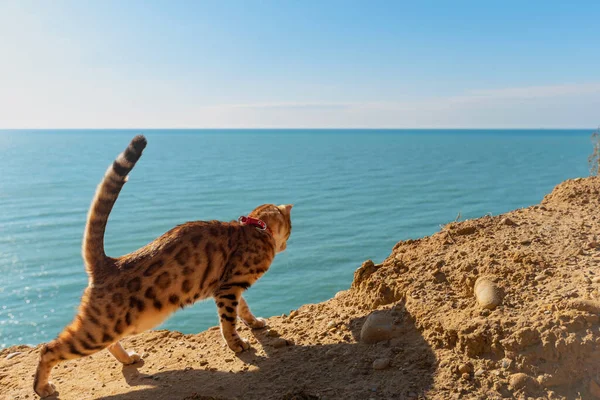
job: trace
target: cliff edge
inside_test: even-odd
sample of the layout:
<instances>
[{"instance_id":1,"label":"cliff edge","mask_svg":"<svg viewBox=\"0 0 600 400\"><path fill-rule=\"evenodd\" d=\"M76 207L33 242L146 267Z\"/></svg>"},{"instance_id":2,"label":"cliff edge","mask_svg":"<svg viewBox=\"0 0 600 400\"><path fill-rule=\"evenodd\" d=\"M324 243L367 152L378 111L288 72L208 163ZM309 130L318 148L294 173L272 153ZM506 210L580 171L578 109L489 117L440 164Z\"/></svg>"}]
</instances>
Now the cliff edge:
<instances>
[{"instance_id":1,"label":"cliff edge","mask_svg":"<svg viewBox=\"0 0 600 400\"><path fill-rule=\"evenodd\" d=\"M327 399L498 399L503 398L600 399L600 183L600 178L580 178L561 183L537 205L500 215L447 224L438 233L421 239L399 242L385 261L376 265L367 260L356 272L352 286L324 303L306 305L284 316L268 318L268 328L253 331L241 326L240 334L251 340L252 350L236 355L224 346L217 327L192 336L170 331L152 331L125 340L122 344L143 354L143 362L123 368L106 352L59 365L52 373L61 399ZM38 347L16 346L0 351L0 399L33 399L32 378L37 362ZM474 295L481 292L483 279L495 302L490 305Z\"/></svg>"}]
</instances>

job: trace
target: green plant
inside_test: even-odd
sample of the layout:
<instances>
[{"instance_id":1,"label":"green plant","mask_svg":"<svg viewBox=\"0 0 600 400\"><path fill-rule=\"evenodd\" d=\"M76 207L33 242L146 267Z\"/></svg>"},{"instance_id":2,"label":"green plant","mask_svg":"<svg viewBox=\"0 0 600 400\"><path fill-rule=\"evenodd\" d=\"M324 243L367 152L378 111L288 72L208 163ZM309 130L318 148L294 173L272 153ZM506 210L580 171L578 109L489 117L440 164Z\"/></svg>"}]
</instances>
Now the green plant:
<instances>
[{"instance_id":1,"label":"green plant","mask_svg":"<svg viewBox=\"0 0 600 400\"><path fill-rule=\"evenodd\" d=\"M596 176L600 175L600 126L597 130L592 133L591 138L592 143L593 147L593 152L588 158L588 164L591 176Z\"/></svg>"}]
</instances>

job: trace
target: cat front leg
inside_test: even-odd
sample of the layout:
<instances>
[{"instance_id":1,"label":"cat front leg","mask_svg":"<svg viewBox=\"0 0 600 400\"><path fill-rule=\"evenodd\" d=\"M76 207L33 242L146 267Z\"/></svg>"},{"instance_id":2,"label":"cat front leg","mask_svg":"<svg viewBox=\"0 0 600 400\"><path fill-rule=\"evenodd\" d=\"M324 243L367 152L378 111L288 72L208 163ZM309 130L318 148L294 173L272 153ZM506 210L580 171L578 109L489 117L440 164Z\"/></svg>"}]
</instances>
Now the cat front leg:
<instances>
[{"instance_id":1,"label":"cat front leg","mask_svg":"<svg viewBox=\"0 0 600 400\"><path fill-rule=\"evenodd\" d=\"M258 318L253 315L247 303L244 298L240 296L238 305L237 310L240 317L247 325L253 329L258 329L266 327L266 321L262 318Z\"/></svg>"},{"instance_id":2,"label":"cat front leg","mask_svg":"<svg viewBox=\"0 0 600 400\"><path fill-rule=\"evenodd\" d=\"M241 298L241 290L236 288L232 289L219 291L214 298L218 309L221 331L223 337L230 349L237 353L249 348L250 346L248 342L240 337L236 329L237 313L237 307Z\"/></svg>"}]
</instances>

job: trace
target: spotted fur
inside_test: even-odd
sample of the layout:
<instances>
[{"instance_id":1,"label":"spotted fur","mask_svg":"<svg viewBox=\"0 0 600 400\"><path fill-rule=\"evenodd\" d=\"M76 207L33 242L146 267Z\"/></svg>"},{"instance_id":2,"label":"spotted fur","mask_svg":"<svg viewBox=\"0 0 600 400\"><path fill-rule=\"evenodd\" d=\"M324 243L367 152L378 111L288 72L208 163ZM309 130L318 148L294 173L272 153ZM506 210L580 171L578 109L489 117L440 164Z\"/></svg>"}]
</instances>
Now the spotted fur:
<instances>
[{"instance_id":1,"label":"spotted fur","mask_svg":"<svg viewBox=\"0 0 600 400\"><path fill-rule=\"evenodd\" d=\"M83 294L78 312L72 323L61 332L56 339L42 346L33 388L40 397L49 396L56 391L48 379L52 368L61 361L87 356L106 348L123 364L136 363L140 358L136 353L127 353L119 343L121 338L155 327L177 309L212 296L217 306L223 338L233 351L238 352L248 348L248 343L238 335L235 325L238 317L253 328L263 327L266 323L253 315L241 294L267 271L276 253L284 250L291 231L291 205L276 206L269 204L259 206L249 215L265 221L270 230L265 231L236 222L204 221L190 222L177 226L147 245L134 252L118 258L108 257L104 251L104 234L109 215L129 173L139 159L146 145L146 138L137 135L108 169L96 192L89 211L83 242L83 257L90 281Z\"/></svg>"}]
</instances>

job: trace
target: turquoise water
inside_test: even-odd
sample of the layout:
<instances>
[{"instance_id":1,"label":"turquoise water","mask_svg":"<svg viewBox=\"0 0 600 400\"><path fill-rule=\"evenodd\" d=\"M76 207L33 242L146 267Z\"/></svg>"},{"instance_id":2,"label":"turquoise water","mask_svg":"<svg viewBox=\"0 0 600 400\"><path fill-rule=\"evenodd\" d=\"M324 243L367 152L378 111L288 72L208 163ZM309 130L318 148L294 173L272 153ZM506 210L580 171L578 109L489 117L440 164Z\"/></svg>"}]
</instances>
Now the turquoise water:
<instances>
[{"instance_id":1,"label":"turquoise water","mask_svg":"<svg viewBox=\"0 0 600 400\"><path fill-rule=\"evenodd\" d=\"M119 197L109 222L106 239L107 255L118 256L139 248L177 224L191 220L214 219L232 220L263 203L293 203L293 232L286 252L278 255L269 272L250 289L246 296L255 314L265 317L285 313L303 304L324 301L350 285L354 270L367 258L382 262L397 241L432 234L460 213L463 218L472 218L532 205L564 179L588 175L587 156L591 152L590 131L295 131L0 131L0 347L21 343L36 344L53 338L72 318L87 280L79 251L88 206L105 169L136 133L144 132L150 143ZM176 314L162 326L191 334L217 324L214 302L204 301Z\"/></svg>"}]
</instances>

